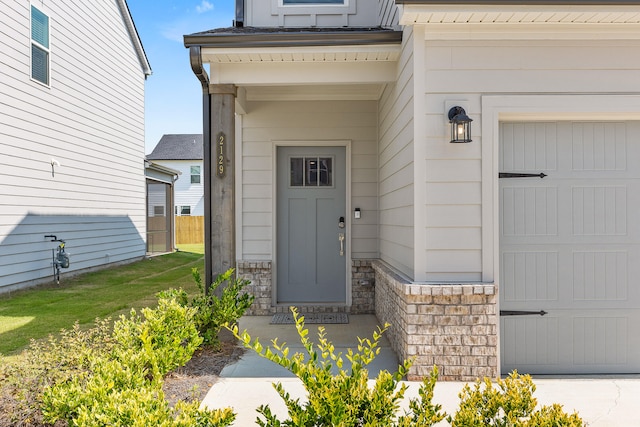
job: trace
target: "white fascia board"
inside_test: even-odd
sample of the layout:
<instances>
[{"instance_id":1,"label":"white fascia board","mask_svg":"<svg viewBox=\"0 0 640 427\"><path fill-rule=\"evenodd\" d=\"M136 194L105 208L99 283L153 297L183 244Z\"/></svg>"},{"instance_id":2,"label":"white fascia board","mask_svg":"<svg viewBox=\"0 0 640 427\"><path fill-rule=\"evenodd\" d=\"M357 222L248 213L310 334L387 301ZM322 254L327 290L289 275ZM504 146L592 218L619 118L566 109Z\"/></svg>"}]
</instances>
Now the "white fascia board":
<instances>
[{"instance_id":1,"label":"white fascia board","mask_svg":"<svg viewBox=\"0 0 640 427\"><path fill-rule=\"evenodd\" d=\"M361 62L339 63L310 62L306 63L277 63L217 64L212 64L211 84L265 85L340 84L386 83L395 81L397 72L397 66L395 62Z\"/></svg>"}]
</instances>

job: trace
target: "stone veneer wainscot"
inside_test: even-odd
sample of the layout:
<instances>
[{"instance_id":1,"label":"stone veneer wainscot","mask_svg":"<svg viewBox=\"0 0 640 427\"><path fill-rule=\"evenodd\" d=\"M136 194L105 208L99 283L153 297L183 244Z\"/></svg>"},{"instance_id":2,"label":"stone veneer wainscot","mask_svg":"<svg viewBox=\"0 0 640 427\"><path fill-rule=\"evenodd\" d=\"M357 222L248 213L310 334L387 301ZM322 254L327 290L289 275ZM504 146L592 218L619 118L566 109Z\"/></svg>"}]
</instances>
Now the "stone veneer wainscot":
<instances>
[{"instance_id":1,"label":"stone veneer wainscot","mask_svg":"<svg viewBox=\"0 0 640 427\"><path fill-rule=\"evenodd\" d=\"M415 358L414 363L408 375L408 380L419 380L428 375L434 365L438 366L440 379L446 381L472 381L485 376L494 378L498 376L496 289L494 285L480 284L415 284L404 278L384 262L376 260L372 265L375 272L376 288L376 315L380 321L391 325L386 335L400 360Z\"/></svg>"},{"instance_id":2,"label":"stone veneer wainscot","mask_svg":"<svg viewBox=\"0 0 640 427\"><path fill-rule=\"evenodd\" d=\"M355 314L370 314L375 312L375 275L372 265L372 260L359 259L352 261L351 275L352 287L352 303L351 307L341 306L298 306L301 313L321 313L344 312ZM285 305L277 306L272 305L272 261L237 261L237 272L238 276L250 282L245 291L255 296L255 300L246 315L269 315L277 313L289 312L289 307Z\"/></svg>"}]
</instances>

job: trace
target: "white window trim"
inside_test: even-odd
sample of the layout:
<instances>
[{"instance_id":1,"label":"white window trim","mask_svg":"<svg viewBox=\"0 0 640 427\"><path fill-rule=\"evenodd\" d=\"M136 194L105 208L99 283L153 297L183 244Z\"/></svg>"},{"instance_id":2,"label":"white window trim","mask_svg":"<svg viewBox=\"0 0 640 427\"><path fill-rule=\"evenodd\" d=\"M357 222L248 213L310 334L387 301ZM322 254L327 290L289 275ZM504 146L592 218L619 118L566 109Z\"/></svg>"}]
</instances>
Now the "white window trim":
<instances>
[{"instance_id":1,"label":"white window trim","mask_svg":"<svg viewBox=\"0 0 640 427\"><path fill-rule=\"evenodd\" d=\"M278 0L279 4L278 6L287 8L292 7L304 7L308 8L313 7L313 8L318 7L348 7L350 2L349 0L343 0L342 3L311 3L289 4L284 4L284 0Z\"/></svg>"},{"instance_id":2,"label":"white window trim","mask_svg":"<svg viewBox=\"0 0 640 427\"><path fill-rule=\"evenodd\" d=\"M334 14L338 15L351 14L356 14L356 0L344 0L344 4L292 4L284 5L282 0L271 0L271 9L272 15L306 15L327 14Z\"/></svg>"},{"instance_id":3,"label":"white window trim","mask_svg":"<svg viewBox=\"0 0 640 427\"><path fill-rule=\"evenodd\" d=\"M30 2L29 7L29 58L30 62L29 73L29 80L46 87L51 87L51 48L52 44L51 31L51 16L40 7L39 7ZM32 27L33 23L32 14L32 7L36 9L47 16L47 35L49 39L49 46L48 48L35 41L32 37ZM33 78L33 55L31 50L33 45L34 45L43 50L47 53L47 82L45 83Z\"/></svg>"},{"instance_id":4,"label":"white window trim","mask_svg":"<svg viewBox=\"0 0 640 427\"><path fill-rule=\"evenodd\" d=\"M190 175L190 184L193 185L201 185L202 183L202 167L199 165L191 165L189 169ZM194 174L193 175L191 167L192 169L193 167L197 167L199 168L199 172L198 174ZM192 181L194 176L199 176L199 182L195 183Z\"/></svg>"}]
</instances>

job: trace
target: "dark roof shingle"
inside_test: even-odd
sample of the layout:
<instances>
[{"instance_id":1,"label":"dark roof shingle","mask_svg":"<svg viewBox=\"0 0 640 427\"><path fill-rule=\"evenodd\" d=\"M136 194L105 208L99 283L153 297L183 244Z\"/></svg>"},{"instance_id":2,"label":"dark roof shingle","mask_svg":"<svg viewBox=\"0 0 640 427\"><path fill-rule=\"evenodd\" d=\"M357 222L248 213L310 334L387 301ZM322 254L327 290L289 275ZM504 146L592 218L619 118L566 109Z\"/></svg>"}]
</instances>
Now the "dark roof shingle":
<instances>
[{"instance_id":1,"label":"dark roof shingle","mask_svg":"<svg viewBox=\"0 0 640 427\"><path fill-rule=\"evenodd\" d=\"M201 134L164 134L151 153L145 157L149 160L203 160L203 140Z\"/></svg>"}]
</instances>

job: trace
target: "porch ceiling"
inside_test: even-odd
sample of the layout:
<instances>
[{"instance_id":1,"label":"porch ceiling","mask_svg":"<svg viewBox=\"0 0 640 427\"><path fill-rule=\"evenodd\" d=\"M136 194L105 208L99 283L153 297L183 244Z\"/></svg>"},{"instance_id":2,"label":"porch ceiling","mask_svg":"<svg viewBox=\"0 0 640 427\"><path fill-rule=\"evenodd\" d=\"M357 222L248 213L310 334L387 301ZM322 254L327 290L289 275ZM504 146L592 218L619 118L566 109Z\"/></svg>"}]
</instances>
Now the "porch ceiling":
<instances>
[{"instance_id":1,"label":"porch ceiling","mask_svg":"<svg viewBox=\"0 0 640 427\"><path fill-rule=\"evenodd\" d=\"M234 84L245 89L247 101L280 100L378 100L385 84L395 81L397 71L397 62L402 51L399 43L378 45L263 47L239 48L202 47L202 61L211 65L211 84L226 83Z\"/></svg>"}]
</instances>

